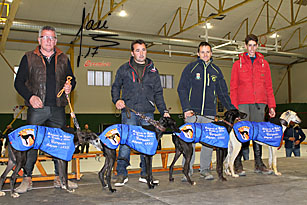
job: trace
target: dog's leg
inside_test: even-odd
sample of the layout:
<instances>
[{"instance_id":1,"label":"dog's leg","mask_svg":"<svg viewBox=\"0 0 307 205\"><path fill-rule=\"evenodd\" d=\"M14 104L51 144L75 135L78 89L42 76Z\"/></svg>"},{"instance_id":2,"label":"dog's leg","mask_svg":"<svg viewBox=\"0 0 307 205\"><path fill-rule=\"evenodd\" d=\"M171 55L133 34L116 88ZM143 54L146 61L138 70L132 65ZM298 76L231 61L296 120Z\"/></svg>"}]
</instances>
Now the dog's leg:
<instances>
[{"instance_id":1,"label":"dog's leg","mask_svg":"<svg viewBox=\"0 0 307 205\"><path fill-rule=\"evenodd\" d=\"M235 174L234 169L234 162L236 158L240 151L242 144L237 140L233 131L233 129L230 133L230 139L232 142L232 153L229 153L228 151L229 157L229 166L231 173L232 177L239 177L239 175Z\"/></svg>"},{"instance_id":2,"label":"dog's leg","mask_svg":"<svg viewBox=\"0 0 307 205\"><path fill-rule=\"evenodd\" d=\"M185 156L185 161L183 169L183 172L185 176L186 177L188 182L192 185L196 185L196 182L192 181L189 175L190 171L190 163L192 158L193 152L193 144L191 143L182 143L182 147L184 151L183 152L184 158Z\"/></svg>"},{"instance_id":3,"label":"dog's leg","mask_svg":"<svg viewBox=\"0 0 307 205\"><path fill-rule=\"evenodd\" d=\"M169 181L174 181L174 179L172 175L173 173L173 169L176 162L182 153L179 149L180 148L175 147L175 155L173 160L169 168Z\"/></svg>"},{"instance_id":4,"label":"dog's leg","mask_svg":"<svg viewBox=\"0 0 307 205\"><path fill-rule=\"evenodd\" d=\"M277 166L277 157L276 153L277 151L277 147L275 147L269 146L269 168L272 169L273 169L275 175L279 176L283 175L279 172L278 173Z\"/></svg>"},{"instance_id":5,"label":"dog's leg","mask_svg":"<svg viewBox=\"0 0 307 205\"><path fill-rule=\"evenodd\" d=\"M111 179L112 169L114 165L116 158L116 150L114 149L109 151L111 151L111 153L109 159L109 161L107 171L106 178L108 185L109 189L112 193L117 191L115 190L117 189L113 189L111 183Z\"/></svg>"},{"instance_id":6,"label":"dog's leg","mask_svg":"<svg viewBox=\"0 0 307 205\"><path fill-rule=\"evenodd\" d=\"M148 155L144 155L145 159L146 169L147 178L146 176L147 180L147 184L149 188L149 189L153 189L157 184L153 183L152 174L152 156Z\"/></svg>"},{"instance_id":7,"label":"dog's leg","mask_svg":"<svg viewBox=\"0 0 307 205\"><path fill-rule=\"evenodd\" d=\"M223 175L223 162L224 152L225 152L223 148L217 148L216 151L216 158L217 160L216 165L217 163L216 170L220 181L227 181L227 180Z\"/></svg>"},{"instance_id":8,"label":"dog's leg","mask_svg":"<svg viewBox=\"0 0 307 205\"><path fill-rule=\"evenodd\" d=\"M1 191L3 187L7 174L12 170L15 165L15 164L9 157L9 160L6 168L2 174L0 180L0 196L5 196L5 192L3 192ZM14 187L12 187L11 188L11 195L13 194L12 189L13 188L14 191ZM16 194L18 194L17 192Z\"/></svg>"},{"instance_id":9,"label":"dog's leg","mask_svg":"<svg viewBox=\"0 0 307 205\"><path fill-rule=\"evenodd\" d=\"M228 144L227 155L225 159L223 165L224 163L224 167L225 173L226 175L231 176L231 173L229 168L229 164L230 156L232 152L232 144L230 140Z\"/></svg>"},{"instance_id":10,"label":"dog's leg","mask_svg":"<svg viewBox=\"0 0 307 205\"><path fill-rule=\"evenodd\" d=\"M61 185L61 189L65 189L69 192L74 192L75 190L70 188L68 185L68 178L67 174L68 170L68 162L63 160L57 159L55 160L58 160L59 170L59 176Z\"/></svg>"},{"instance_id":11,"label":"dog's leg","mask_svg":"<svg viewBox=\"0 0 307 205\"><path fill-rule=\"evenodd\" d=\"M108 164L110 163L109 157L108 155L104 155L106 156L105 159L104 165L100 171L99 170L98 176L103 188L107 187L108 186L105 182L104 179L105 173L108 168ZM112 167L111 168L112 170Z\"/></svg>"}]
</instances>

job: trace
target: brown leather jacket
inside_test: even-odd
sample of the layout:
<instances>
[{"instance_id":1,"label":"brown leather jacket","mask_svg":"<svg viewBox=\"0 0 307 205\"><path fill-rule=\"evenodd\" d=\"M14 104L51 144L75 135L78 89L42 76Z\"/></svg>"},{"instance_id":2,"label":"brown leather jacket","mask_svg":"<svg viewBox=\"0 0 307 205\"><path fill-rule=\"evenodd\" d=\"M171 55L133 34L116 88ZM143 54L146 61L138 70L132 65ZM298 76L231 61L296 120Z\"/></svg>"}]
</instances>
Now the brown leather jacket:
<instances>
[{"instance_id":1,"label":"brown leather jacket","mask_svg":"<svg viewBox=\"0 0 307 205\"><path fill-rule=\"evenodd\" d=\"M26 53L28 64L29 73L29 77L25 84L29 90L35 95L41 98L44 104L46 93L46 67L45 62L42 55L39 50L39 46L35 50L27 52ZM60 49L56 48L55 58L56 92L57 93L62 89L66 81L66 75L68 67L67 64L68 58ZM67 101L64 93L61 97L56 99L56 103L58 107L67 105ZM26 106L30 106L28 102L25 100Z\"/></svg>"}]
</instances>

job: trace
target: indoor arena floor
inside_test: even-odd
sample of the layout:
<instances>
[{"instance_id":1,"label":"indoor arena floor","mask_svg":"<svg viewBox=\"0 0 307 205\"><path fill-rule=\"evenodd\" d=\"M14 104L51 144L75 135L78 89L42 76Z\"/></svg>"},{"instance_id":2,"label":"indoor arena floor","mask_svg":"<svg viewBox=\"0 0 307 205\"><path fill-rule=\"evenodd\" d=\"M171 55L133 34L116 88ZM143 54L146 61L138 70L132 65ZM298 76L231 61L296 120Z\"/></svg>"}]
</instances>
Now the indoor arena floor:
<instances>
[{"instance_id":1,"label":"indoor arena floor","mask_svg":"<svg viewBox=\"0 0 307 205\"><path fill-rule=\"evenodd\" d=\"M53 188L53 181L41 182L34 182L34 189L14 199L10 197L8 183L4 187L7 195L0 198L0 204L4 205L23 204L55 204L72 205L81 204L87 205L102 204L203 204L280 204L307 204L307 156L303 156L299 158L278 158L278 168L282 175L280 176L257 174L253 172L254 164L253 160L243 161L247 176L244 177L234 178L227 176L228 181L224 182L218 181L216 171L212 172L215 178L214 180L208 181L200 177L200 174L195 169L192 178L196 183L195 187L185 182L181 182L182 172L177 170L174 174L175 182L169 182L167 172L154 173L154 176L160 180L160 185L150 191L146 184L138 182L138 174L130 174L128 183L123 187L117 188L117 192L112 193L107 189L102 188L97 176L97 171L89 172L83 172L84 176L78 181L79 187L74 193L69 193L63 190ZM114 184L115 177L111 180ZM307 155L305 149L303 154Z\"/></svg>"}]
</instances>

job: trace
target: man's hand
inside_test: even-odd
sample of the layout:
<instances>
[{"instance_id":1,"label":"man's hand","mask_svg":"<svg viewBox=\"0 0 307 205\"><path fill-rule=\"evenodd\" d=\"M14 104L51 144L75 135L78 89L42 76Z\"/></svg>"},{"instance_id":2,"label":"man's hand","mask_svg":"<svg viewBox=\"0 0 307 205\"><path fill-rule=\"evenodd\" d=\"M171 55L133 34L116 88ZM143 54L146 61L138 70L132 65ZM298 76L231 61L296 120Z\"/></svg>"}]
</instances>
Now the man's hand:
<instances>
[{"instance_id":1,"label":"man's hand","mask_svg":"<svg viewBox=\"0 0 307 205\"><path fill-rule=\"evenodd\" d=\"M290 142L291 141L294 141L296 139L293 137L289 137Z\"/></svg>"},{"instance_id":2,"label":"man's hand","mask_svg":"<svg viewBox=\"0 0 307 205\"><path fill-rule=\"evenodd\" d=\"M191 110L184 112L184 118L186 119L188 117L192 117L194 114L195 113Z\"/></svg>"},{"instance_id":3,"label":"man's hand","mask_svg":"<svg viewBox=\"0 0 307 205\"><path fill-rule=\"evenodd\" d=\"M71 92L72 86L69 81L66 81L65 85L64 83L64 89L66 95L67 93L67 95Z\"/></svg>"},{"instance_id":4,"label":"man's hand","mask_svg":"<svg viewBox=\"0 0 307 205\"><path fill-rule=\"evenodd\" d=\"M41 100L38 96L33 95L30 99L29 101L32 107L35 108L43 108L43 104Z\"/></svg>"},{"instance_id":5,"label":"man's hand","mask_svg":"<svg viewBox=\"0 0 307 205\"><path fill-rule=\"evenodd\" d=\"M296 140L295 142L295 146L296 145L300 144L300 140Z\"/></svg>"},{"instance_id":6,"label":"man's hand","mask_svg":"<svg viewBox=\"0 0 307 205\"><path fill-rule=\"evenodd\" d=\"M169 117L170 119L170 114L168 113L164 113L163 117Z\"/></svg>"},{"instance_id":7,"label":"man's hand","mask_svg":"<svg viewBox=\"0 0 307 205\"><path fill-rule=\"evenodd\" d=\"M270 108L269 112L269 116L272 118L275 117L276 113L275 112L275 108Z\"/></svg>"},{"instance_id":8,"label":"man's hand","mask_svg":"<svg viewBox=\"0 0 307 205\"><path fill-rule=\"evenodd\" d=\"M117 109L121 110L121 109L125 108L125 102L122 100L118 100L115 105Z\"/></svg>"}]
</instances>

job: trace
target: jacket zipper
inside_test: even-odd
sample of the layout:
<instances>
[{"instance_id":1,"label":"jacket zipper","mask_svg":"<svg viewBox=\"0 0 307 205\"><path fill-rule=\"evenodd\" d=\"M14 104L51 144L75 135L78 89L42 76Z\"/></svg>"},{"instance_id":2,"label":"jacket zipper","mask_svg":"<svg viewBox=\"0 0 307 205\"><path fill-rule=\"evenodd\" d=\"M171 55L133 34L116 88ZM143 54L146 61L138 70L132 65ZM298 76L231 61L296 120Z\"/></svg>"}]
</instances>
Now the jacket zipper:
<instances>
[{"instance_id":1,"label":"jacket zipper","mask_svg":"<svg viewBox=\"0 0 307 205\"><path fill-rule=\"evenodd\" d=\"M207 67L203 62L204 70L204 76L203 74L204 78L204 82L203 85L204 85L203 90L203 100L202 104L201 115L204 115L203 111L204 112L205 97L206 93L206 77L205 76L207 75L206 71Z\"/></svg>"}]
</instances>

